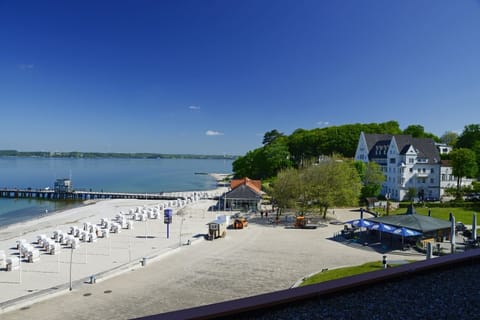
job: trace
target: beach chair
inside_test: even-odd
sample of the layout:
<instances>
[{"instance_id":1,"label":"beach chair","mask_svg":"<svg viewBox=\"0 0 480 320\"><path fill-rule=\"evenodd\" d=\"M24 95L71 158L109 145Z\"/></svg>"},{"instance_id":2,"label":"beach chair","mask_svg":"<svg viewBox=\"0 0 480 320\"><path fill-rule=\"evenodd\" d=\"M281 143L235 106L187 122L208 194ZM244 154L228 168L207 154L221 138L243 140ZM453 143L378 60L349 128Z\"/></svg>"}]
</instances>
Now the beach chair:
<instances>
[{"instance_id":1,"label":"beach chair","mask_svg":"<svg viewBox=\"0 0 480 320\"><path fill-rule=\"evenodd\" d=\"M6 257L5 252L4 250L0 250L0 268L3 269L6 267Z\"/></svg>"},{"instance_id":2,"label":"beach chair","mask_svg":"<svg viewBox=\"0 0 480 320\"><path fill-rule=\"evenodd\" d=\"M72 240L71 244L70 244L72 249L76 249L80 247L80 243L79 239L75 238L73 239Z\"/></svg>"},{"instance_id":3,"label":"beach chair","mask_svg":"<svg viewBox=\"0 0 480 320\"><path fill-rule=\"evenodd\" d=\"M87 241L87 238L88 232L84 230L83 229L80 233L79 237L77 238L81 241Z\"/></svg>"},{"instance_id":4,"label":"beach chair","mask_svg":"<svg viewBox=\"0 0 480 320\"><path fill-rule=\"evenodd\" d=\"M127 229L133 229L133 221L127 221Z\"/></svg>"},{"instance_id":5,"label":"beach chair","mask_svg":"<svg viewBox=\"0 0 480 320\"><path fill-rule=\"evenodd\" d=\"M27 256L27 261L30 263L36 262L40 260L40 254L39 250L35 249L31 249L33 250L28 251Z\"/></svg>"},{"instance_id":6,"label":"beach chair","mask_svg":"<svg viewBox=\"0 0 480 320\"><path fill-rule=\"evenodd\" d=\"M46 252L47 253L51 252L48 250L50 250L50 246L56 242L50 239L45 239L42 244L42 247Z\"/></svg>"},{"instance_id":7,"label":"beach chair","mask_svg":"<svg viewBox=\"0 0 480 320\"><path fill-rule=\"evenodd\" d=\"M88 236L88 242L95 242L97 241L97 237L96 233L89 233Z\"/></svg>"},{"instance_id":8,"label":"beach chair","mask_svg":"<svg viewBox=\"0 0 480 320\"><path fill-rule=\"evenodd\" d=\"M28 252L28 251L33 250L33 246L31 244L27 243L23 243L20 247L20 257L23 258L27 256Z\"/></svg>"},{"instance_id":9,"label":"beach chair","mask_svg":"<svg viewBox=\"0 0 480 320\"><path fill-rule=\"evenodd\" d=\"M116 222L112 222L110 230L111 233L118 233L119 231L119 226Z\"/></svg>"},{"instance_id":10,"label":"beach chair","mask_svg":"<svg viewBox=\"0 0 480 320\"><path fill-rule=\"evenodd\" d=\"M10 256L6 258L6 271L9 271L18 270L18 269L20 265L20 260L18 257L14 256Z\"/></svg>"},{"instance_id":11,"label":"beach chair","mask_svg":"<svg viewBox=\"0 0 480 320\"><path fill-rule=\"evenodd\" d=\"M58 243L62 245L66 245L67 243L68 237L72 237L73 239L73 235L69 235L65 233L61 233L59 236L59 240Z\"/></svg>"},{"instance_id":12,"label":"beach chair","mask_svg":"<svg viewBox=\"0 0 480 320\"><path fill-rule=\"evenodd\" d=\"M16 246L17 250L19 250L22 244L27 243L26 239L20 239L16 241Z\"/></svg>"},{"instance_id":13,"label":"beach chair","mask_svg":"<svg viewBox=\"0 0 480 320\"><path fill-rule=\"evenodd\" d=\"M102 237L104 238L108 238L109 236L109 230L107 229L103 229L102 232Z\"/></svg>"},{"instance_id":14,"label":"beach chair","mask_svg":"<svg viewBox=\"0 0 480 320\"><path fill-rule=\"evenodd\" d=\"M45 234L39 234L41 235L37 235L37 244L42 245L44 241L45 239L46 241L47 237Z\"/></svg>"},{"instance_id":15,"label":"beach chair","mask_svg":"<svg viewBox=\"0 0 480 320\"><path fill-rule=\"evenodd\" d=\"M51 255L55 255L59 253L61 248L60 244L58 243L53 243L52 245L51 243L48 251Z\"/></svg>"},{"instance_id":16,"label":"beach chair","mask_svg":"<svg viewBox=\"0 0 480 320\"><path fill-rule=\"evenodd\" d=\"M73 235L65 235L63 241L62 245L63 244L67 246L71 246L71 244L75 238Z\"/></svg>"},{"instance_id":17,"label":"beach chair","mask_svg":"<svg viewBox=\"0 0 480 320\"><path fill-rule=\"evenodd\" d=\"M53 233L52 239L57 242L60 242L60 238L63 233L61 230L55 230Z\"/></svg>"}]
</instances>

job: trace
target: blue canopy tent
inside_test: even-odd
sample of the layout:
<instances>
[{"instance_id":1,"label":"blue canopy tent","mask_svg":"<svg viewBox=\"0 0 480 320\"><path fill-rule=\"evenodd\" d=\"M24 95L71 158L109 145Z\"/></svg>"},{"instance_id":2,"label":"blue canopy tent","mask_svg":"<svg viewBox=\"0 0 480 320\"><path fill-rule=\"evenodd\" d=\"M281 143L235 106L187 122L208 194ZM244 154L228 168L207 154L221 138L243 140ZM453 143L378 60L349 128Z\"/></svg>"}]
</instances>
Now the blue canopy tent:
<instances>
[{"instance_id":1,"label":"blue canopy tent","mask_svg":"<svg viewBox=\"0 0 480 320\"><path fill-rule=\"evenodd\" d=\"M402 245L403 247L405 237L409 237L418 236L422 234L423 233L413 230L403 227L400 228L398 228L392 232L394 233L392 234L401 235L402 237Z\"/></svg>"},{"instance_id":2,"label":"blue canopy tent","mask_svg":"<svg viewBox=\"0 0 480 320\"><path fill-rule=\"evenodd\" d=\"M374 225L374 223L363 219L362 217L361 219L357 219L345 222L346 224L348 223L355 227L362 228L362 227L367 228L368 228Z\"/></svg>"},{"instance_id":3,"label":"blue canopy tent","mask_svg":"<svg viewBox=\"0 0 480 320\"><path fill-rule=\"evenodd\" d=\"M382 232L388 233L392 233L393 234L396 229L395 227L381 223L375 223L374 225L370 227L371 230L375 230L379 231L380 235L380 242L381 240L381 236Z\"/></svg>"}]
</instances>

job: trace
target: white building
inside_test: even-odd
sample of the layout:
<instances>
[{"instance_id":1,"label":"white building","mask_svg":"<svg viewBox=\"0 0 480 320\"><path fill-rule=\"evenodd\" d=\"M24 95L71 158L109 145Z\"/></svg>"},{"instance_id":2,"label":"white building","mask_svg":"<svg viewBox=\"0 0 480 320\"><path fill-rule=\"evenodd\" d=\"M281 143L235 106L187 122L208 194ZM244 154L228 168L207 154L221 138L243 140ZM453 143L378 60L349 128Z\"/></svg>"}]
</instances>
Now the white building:
<instances>
[{"instance_id":1,"label":"white building","mask_svg":"<svg viewBox=\"0 0 480 320\"><path fill-rule=\"evenodd\" d=\"M417 197L421 199L431 199L435 200L440 199L446 187L451 187L452 182L456 184L456 178L451 175L452 169L446 162L442 162L440 158L440 152L432 138L414 138L409 135L366 134L362 132L359 139L355 156L355 160L367 162L373 161L380 165L382 170L386 176L386 180L382 187L381 193L388 198L398 201L406 200L409 189L414 188L417 193Z\"/></svg>"}]
</instances>

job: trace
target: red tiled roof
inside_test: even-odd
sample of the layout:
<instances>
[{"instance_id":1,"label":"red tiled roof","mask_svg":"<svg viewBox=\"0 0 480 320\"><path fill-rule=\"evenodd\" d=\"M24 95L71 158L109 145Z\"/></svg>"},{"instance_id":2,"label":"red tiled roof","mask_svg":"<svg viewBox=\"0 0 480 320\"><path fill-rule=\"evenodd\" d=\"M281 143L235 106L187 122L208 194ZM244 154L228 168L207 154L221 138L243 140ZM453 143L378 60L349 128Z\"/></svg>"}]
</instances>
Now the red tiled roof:
<instances>
[{"instance_id":1,"label":"red tiled roof","mask_svg":"<svg viewBox=\"0 0 480 320\"><path fill-rule=\"evenodd\" d=\"M236 179L231 181L230 186L231 190L235 189L236 188L241 185L245 185L249 187L255 191L258 192L262 191L261 190L261 180L254 180L250 179L247 177L246 177L242 179Z\"/></svg>"}]
</instances>

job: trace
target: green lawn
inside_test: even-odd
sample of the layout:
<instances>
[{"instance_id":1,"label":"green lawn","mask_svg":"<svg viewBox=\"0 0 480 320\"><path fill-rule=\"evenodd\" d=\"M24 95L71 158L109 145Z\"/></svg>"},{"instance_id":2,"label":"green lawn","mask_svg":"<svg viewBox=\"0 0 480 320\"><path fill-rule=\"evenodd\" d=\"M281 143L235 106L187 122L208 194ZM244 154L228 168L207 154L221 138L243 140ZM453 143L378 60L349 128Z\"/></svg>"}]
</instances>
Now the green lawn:
<instances>
[{"instance_id":1,"label":"green lawn","mask_svg":"<svg viewBox=\"0 0 480 320\"><path fill-rule=\"evenodd\" d=\"M452 213L455 217L456 222L460 221L468 225L472 224L472 216L473 212L477 212L472 209L466 208L457 208L451 207L453 208L431 208L431 216L440 219L449 221L449 214ZM428 208L418 207L420 208L415 208L418 213L424 215L428 215ZM480 216L476 217L480 219ZM478 220L480 224L480 220ZM477 213L478 216L478 210Z\"/></svg>"},{"instance_id":2,"label":"green lawn","mask_svg":"<svg viewBox=\"0 0 480 320\"><path fill-rule=\"evenodd\" d=\"M473 207L472 208L456 207L434 207L430 209L432 217L448 221L449 219L449 213L451 212L455 217L456 222L460 221L471 226L472 222L472 216L473 212L477 212L478 218L478 222L480 225L480 211ZM428 215L428 203L425 207L415 206L415 209L418 214L424 215ZM400 208L394 211L390 211L390 215L402 214L408 211L404 208ZM383 210L378 210L380 214L384 215Z\"/></svg>"},{"instance_id":3,"label":"green lawn","mask_svg":"<svg viewBox=\"0 0 480 320\"><path fill-rule=\"evenodd\" d=\"M340 268L326 271L318 273L304 280L300 285L301 286L309 285L350 276L364 273L378 270L383 269L383 265L381 261L374 262L369 262L362 265Z\"/></svg>"},{"instance_id":4,"label":"green lawn","mask_svg":"<svg viewBox=\"0 0 480 320\"><path fill-rule=\"evenodd\" d=\"M346 277L369 272L380 270L384 268L381 261L376 261L374 262L369 262L362 265L341 268L323 271L305 279L299 286L304 286L314 284ZM398 264L393 264L389 263L388 266L393 267L400 265ZM409 260L407 262L415 262Z\"/></svg>"}]
</instances>

